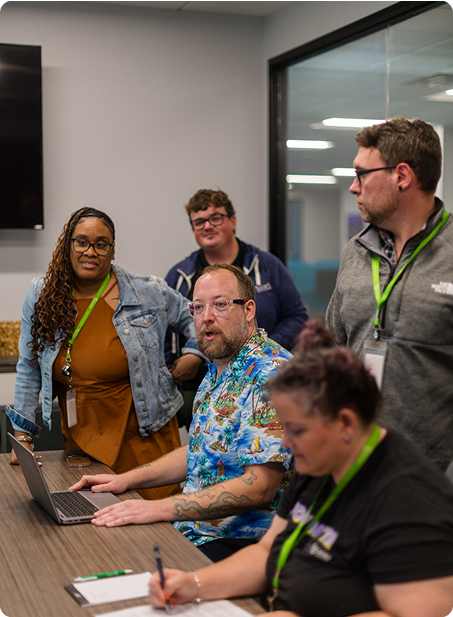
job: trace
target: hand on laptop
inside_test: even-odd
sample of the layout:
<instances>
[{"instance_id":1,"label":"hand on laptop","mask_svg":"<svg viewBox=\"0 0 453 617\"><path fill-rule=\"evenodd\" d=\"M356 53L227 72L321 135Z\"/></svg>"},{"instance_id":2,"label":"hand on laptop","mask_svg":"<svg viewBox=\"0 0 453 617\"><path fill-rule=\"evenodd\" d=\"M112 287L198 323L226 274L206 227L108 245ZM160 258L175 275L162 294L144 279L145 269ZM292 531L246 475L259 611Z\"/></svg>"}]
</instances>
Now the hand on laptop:
<instances>
[{"instance_id":1,"label":"hand on laptop","mask_svg":"<svg viewBox=\"0 0 453 617\"><path fill-rule=\"evenodd\" d=\"M129 499L103 509L95 513L91 523L100 526L114 527L131 524L145 524L162 521L162 516L159 512L159 500L155 501Z\"/></svg>"},{"instance_id":2,"label":"hand on laptop","mask_svg":"<svg viewBox=\"0 0 453 617\"><path fill-rule=\"evenodd\" d=\"M129 487L124 475L100 474L95 475L84 475L77 483L70 487L70 490L78 490L91 488L92 492L110 492L118 494L127 491Z\"/></svg>"}]
</instances>

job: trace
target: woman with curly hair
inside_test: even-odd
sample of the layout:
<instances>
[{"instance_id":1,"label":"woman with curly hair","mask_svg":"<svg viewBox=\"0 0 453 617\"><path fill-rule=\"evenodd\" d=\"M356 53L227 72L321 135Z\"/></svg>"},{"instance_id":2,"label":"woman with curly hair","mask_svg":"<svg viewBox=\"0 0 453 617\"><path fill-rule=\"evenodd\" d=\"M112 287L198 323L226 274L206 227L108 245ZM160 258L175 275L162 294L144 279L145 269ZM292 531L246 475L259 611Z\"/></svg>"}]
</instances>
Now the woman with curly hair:
<instances>
[{"instance_id":1,"label":"woman with curly hair","mask_svg":"<svg viewBox=\"0 0 453 617\"><path fill-rule=\"evenodd\" d=\"M175 415L183 401L175 383L196 373L202 357L197 347L192 318L185 306L185 298L157 277L132 274L112 264L115 253L115 231L113 222L105 213L91 208L82 208L73 213L60 235L46 275L33 280L24 301L19 348L14 409L8 406L7 411L17 438L33 450L32 438L38 436L41 429L35 422L35 412L41 391L44 424L50 429L52 400L58 395L61 417L61 427L66 449L82 451L120 473L160 457L180 445L178 425ZM188 339L182 355L169 372L164 359L164 338L168 326L183 334ZM178 486L142 491L145 497L162 498L176 491ZM17 460L13 451L9 462L16 464Z\"/></svg>"}]
</instances>

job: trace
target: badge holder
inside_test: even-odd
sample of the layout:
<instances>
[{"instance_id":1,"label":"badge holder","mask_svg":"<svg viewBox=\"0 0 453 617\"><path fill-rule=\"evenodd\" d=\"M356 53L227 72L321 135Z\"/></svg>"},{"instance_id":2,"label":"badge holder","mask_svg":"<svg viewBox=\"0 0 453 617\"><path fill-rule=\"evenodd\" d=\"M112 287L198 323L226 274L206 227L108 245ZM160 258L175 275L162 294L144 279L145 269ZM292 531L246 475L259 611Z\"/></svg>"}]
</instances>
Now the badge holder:
<instances>
[{"instance_id":1,"label":"badge holder","mask_svg":"<svg viewBox=\"0 0 453 617\"><path fill-rule=\"evenodd\" d=\"M387 343L383 341L373 339L370 341L365 342L363 350L363 361L365 366L374 377L378 387L381 390L385 363L387 348Z\"/></svg>"}]
</instances>

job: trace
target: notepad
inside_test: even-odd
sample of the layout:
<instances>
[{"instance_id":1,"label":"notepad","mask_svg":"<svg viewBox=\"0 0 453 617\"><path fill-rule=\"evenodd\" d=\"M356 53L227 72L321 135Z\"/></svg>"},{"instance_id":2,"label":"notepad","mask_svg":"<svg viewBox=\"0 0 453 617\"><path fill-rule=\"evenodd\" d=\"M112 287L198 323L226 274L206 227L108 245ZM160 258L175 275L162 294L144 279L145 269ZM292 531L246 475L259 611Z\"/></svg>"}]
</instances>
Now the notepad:
<instances>
[{"instance_id":1,"label":"notepad","mask_svg":"<svg viewBox=\"0 0 453 617\"><path fill-rule=\"evenodd\" d=\"M146 597L148 594L148 584L151 577L151 572L144 572L144 573L124 575L82 582L67 586L65 588L81 607L91 606Z\"/></svg>"},{"instance_id":2,"label":"notepad","mask_svg":"<svg viewBox=\"0 0 453 617\"><path fill-rule=\"evenodd\" d=\"M197 604L190 603L176 606L171 609L171 615L183 615L187 617L250 617L250 614L241 608L226 600L219 601L203 602ZM95 617L162 617L167 614L161 609L154 608L149 605L144 606L139 606L103 614Z\"/></svg>"}]
</instances>

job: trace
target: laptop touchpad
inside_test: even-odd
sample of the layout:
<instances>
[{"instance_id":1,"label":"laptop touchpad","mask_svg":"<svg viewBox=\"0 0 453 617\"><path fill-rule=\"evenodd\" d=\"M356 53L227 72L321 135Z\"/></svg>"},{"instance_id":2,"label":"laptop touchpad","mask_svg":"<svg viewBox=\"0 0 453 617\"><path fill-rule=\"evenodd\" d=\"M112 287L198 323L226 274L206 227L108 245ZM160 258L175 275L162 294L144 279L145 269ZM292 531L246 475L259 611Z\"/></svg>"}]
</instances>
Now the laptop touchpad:
<instances>
[{"instance_id":1,"label":"laptop touchpad","mask_svg":"<svg viewBox=\"0 0 453 617\"><path fill-rule=\"evenodd\" d=\"M113 494L109 492L101 493L94 493L89 490L81 490L80 493L87 499L97 507L101 509L119 502L120 500Z\"/></svg>"}]
</instances>

